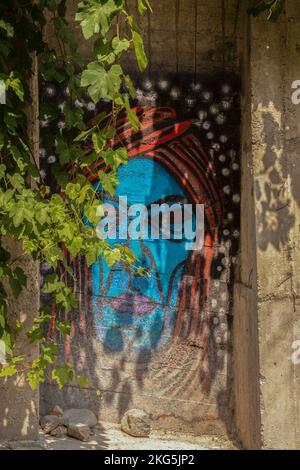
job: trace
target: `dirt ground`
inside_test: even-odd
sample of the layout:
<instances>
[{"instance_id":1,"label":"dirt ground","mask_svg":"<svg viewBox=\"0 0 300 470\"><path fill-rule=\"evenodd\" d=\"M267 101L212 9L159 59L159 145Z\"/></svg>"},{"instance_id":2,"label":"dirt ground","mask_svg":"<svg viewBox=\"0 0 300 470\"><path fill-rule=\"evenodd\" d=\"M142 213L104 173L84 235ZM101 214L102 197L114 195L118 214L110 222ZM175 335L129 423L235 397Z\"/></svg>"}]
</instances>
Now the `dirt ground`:
<instances>
[{"instance_id":1,"label":"dirt ground","mask_svg":"<svg viewBox=\"0 0 300 470\"><path fill-rule=\"evenodd\" d=\"M209 436L195 436L183 434L159 432L152 432L149 438L134 438L124 433L117 427L111 424L98 425L94 431L94 435L89 442L82 442L68 437L60 439L55 439L48 435L41 434L41 440L45 448L49 450L217 450L221 449L228 450L237 448L234 444L228 440L221 438Z\"/></svg>"},{"instance_id":2,"label":"dirt ground","mask_svg":"<svg viewBox=\"0 0 300 470\"><path fill-rule=\"evenodd\" d=\"M132 437L121 431L118 426L108 423L104 423L96 426L89 442L84 442L68 437L57 439L40 431L40 443L25 442L0 442L0 450L98 450L238 450L237 446L229 440L215 436L197 436L186 434L152 431L149 438L138 438Z\"/></svg>"}]
</instances>

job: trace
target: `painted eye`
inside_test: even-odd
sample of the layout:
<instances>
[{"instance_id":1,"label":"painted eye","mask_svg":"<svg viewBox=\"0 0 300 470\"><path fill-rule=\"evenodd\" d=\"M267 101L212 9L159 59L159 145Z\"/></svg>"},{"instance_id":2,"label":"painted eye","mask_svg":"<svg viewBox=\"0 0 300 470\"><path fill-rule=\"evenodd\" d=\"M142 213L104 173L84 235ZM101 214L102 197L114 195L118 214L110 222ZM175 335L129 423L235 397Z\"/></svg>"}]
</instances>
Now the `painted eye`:
<instances>
[{"instance_id":1,"label":"painted eye","mask_svg":"<svg viewBox=\"0 0 300 470\"><path fill-rule=\"evenodd\" d=\"M185 198L178 196L170 196L154 202L154 203L147 207L148 213L149 234L155 239L167 239L172 242L178 243L184 239L184 222L193 218L193 211Z\"/></svg>"}]
</instances>

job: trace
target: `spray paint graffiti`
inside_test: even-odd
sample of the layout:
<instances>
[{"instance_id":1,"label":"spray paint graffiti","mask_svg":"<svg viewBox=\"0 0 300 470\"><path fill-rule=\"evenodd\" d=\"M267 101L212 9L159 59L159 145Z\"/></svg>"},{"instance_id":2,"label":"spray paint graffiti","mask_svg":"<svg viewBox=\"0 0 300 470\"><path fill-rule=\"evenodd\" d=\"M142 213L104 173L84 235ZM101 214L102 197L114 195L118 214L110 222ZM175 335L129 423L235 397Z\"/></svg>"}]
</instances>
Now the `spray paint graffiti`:
<instances>
[{"instance_id":1,"label":"spray paint graffiti","mask_svg":"<svg viewBox=\"0 0 300 470\"><path fill-rule=\"evenodd\" d=\"M207 396L227 395L225 382L228 372L230 341L230 299L232 283L232 265L235 261L239 235L239 137L238 86L233 82L205 79L197 81L186 76L183 80L172 77L137 81L137 99L133 104L141 122L141 128L135 133L125 116L118 121L114 146L125 145L129 155L129 163L119 169L119 184L116 195L127 195L129 203L187 202L205 204L205 242L201 253L185 250L185 240L116 240L127 245L138 255L141 265L149 269L151 277L138 278L124 266L115 266L112 270L100 259L89 271L84 260L73 260L78 277L77 290L80 310L71 314L73 343L85 350L84 355L72 352L68 344L64 352L79 370L98 378L101 387L108 392L106 404L118 409L118 416L139 396L141 391L170 399L190 400L196 404L189 407L189 413L213 418L217 415L216 406L199 408L199 403ZM51 179L51 166L55 160L55 150L46 147L40 150L46 176ZM58 90L50 84L45 84L43 93L58 104L64 100L65 90ZM101 104L95 107L88 99L83 103L86 121L101 109ZM98 169L105 169L104 163L100 161L90 169L90 182L96 183ZM101 199L113 202L106 194ZM164 406L156 404L157 413ZM59 120L53 125L62 126L63 122ZM110 394L112 388L119 395ZM51 126L44 125L51 133ZM105 373L108 368L112 375Z\"/></svg>"},{"instance_id":2,"label":"spray paint graffiti","mask_svg":"<svg viewBox=\"0 0 300 470\"><path fill-rule=\"evenodd\" d=\"M94 290L93 311L97 331L107 350L116 351L128 350L128 348L153 350L165 344L174 334L183 335L184 314L187 304L183 299L189 298L191 317L189 321L193 326L190 333L197 338L197 331L201 330L201 321L205 321L204 305L206 301L208 285L203 284L208 281L213 254L214 244L217 240L217 229L220 225L222 214L222 200L214 181L209 175L214 173L213 168L193 130L192 120L178 122L176 112L171 108L149 108L141 107L136 110L142 125L138 132L133 131L129 122L121 119L117 126L116 145L125 145L128 149L129 163L121 168L116 196L127 194L129 203L142 203L148 206L155 203L187 201L196 204L206 204L206 225L205 246L201 253L190 254L186 246L186 240L148 240L124 241L140 259L143 267L149 269L150 277L140 278L122 267L108 268L105 262L100 261L93 268L93 286ZM196 270L193 284L190 289L183 275L187 266ZM198 308L203 311L199 319L195 318ZM94 179L102 163L96 165Z\"/></svg>"}]
</instances>

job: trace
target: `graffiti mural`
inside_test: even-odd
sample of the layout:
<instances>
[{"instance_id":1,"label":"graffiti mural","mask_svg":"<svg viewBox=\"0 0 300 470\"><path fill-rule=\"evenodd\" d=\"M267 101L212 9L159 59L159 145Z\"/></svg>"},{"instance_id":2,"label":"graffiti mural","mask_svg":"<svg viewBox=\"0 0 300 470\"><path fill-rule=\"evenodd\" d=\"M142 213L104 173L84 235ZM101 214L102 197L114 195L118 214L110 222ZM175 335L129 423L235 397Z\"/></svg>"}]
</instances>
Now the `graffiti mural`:
<instances>
[{"instance_id":1,"label":"graffiti mural","mask_svg":"<svg viewBox=\"0 0 300 470\"><path fill-rule=\"evenodd\" d=\"M200 251L186 250L187 239L110 240L128 246L138 256L139 265L147 269L149 276L138 277L124 265L109 266L101 259L88 270L85 260L75 259L74 266L79 279L75 287L79 301L79 311L72 314L72 344L78 345L75 353L69 343L63 346L65 353L78 369L97 378L100 387L105 391L106 406L114 408L119 418L130 404L145 404L145 396L149 397L149 410L155 406L157 416L164 416L164 400L174 399L174 414L178 419L185 413L177 400L190 402L188 422L196 416L214 420L220 412L218 403L221 398L226 409L230 394L228 379L230 375L230 308L233 268L236 258L239 235L239 97L238 86L233 80L189 77L160 77L137 80L137 96L133 106L141 122L140 130L134 131L125 115L120 117L116 125L117 132L113 145L126 147L129 157L128 164L120 167L118 176L119 182L115 197L100 193L101 201L117 204L119 196L127 196L128 204L143 204L149 207L153 204L173 203L204 204L205 210L204 245ZM44 99L58 105L64 101L64 89L57 89L47 82L43 87ZM48 150L46 145L41 150L42 163L46 178L51 179L51 166L55 160L55 149ZM84 107L87 121L99 111L102 105L96 106L87 98L84 102L76 104ZM91 184L98 185L97 174L100 169L105 170L105 164L101 160L88 170ZM162 398L161 404L156 403L157 396ZM54 125L62 126L64 122L58 121Z\"/></svg>"},{"instance_id":2,"label":"graffiti mural","mask_svg":"<svg viewBox=\"0 0 300 470\"><path fill-rule=\"evenodd\" d=\"M186 240L163 239L133 240L124 242L133 250L149 273L148 277L138 277L124 268L108 268L105 262L100 261L93 268L93 314L97 331L107 350L120 351L128 348L153 350L159 347L175 334L180 334L183 322L183 311L187 304L181 300L189 296L191 309L197 308L202 297L204 305L206 296L203 277L201 283L195 284L190 293L183 276L186 265L190 270L193 265L196 271L202 269L204 274L210 272L213 246L217 235L215 227L220 226L221 206L222 202L215 186L209 182L206 175L213 171L199 141L192 130L192 123L189 119L178 124L176 112L170 108L159 108L149 109L141 107L136 110L142 124L138 133L132 132L130 123L121 121L117 128L117 145L126 145L129 155L129 163L119 170L119 184L116 197L127 194L128 203L142 203L148 207L152 204L171 202L205 203L207 210L207 230L204 253L192 256L186 247ZM200 257L209 261L201 266ZM198 327L196 319L192 334ZM122 240L112 240L111 243L118 242L122 244ZM95 178L99 169L97 164Z\"/></svg>"}]
</instances>

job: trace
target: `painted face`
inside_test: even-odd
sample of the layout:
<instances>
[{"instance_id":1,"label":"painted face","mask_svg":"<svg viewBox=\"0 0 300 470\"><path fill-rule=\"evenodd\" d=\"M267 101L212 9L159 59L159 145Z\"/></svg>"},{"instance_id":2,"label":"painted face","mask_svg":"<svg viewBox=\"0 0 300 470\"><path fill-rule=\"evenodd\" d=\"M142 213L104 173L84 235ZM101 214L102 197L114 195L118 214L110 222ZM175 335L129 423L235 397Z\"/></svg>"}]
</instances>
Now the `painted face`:
<instances>
[{"instance_id":1,"label":"painted face","mask_svg":"<svg viewBox=\"0 0 300 470\"><path fill-rule=\"evenodd\" d=\"M111 244L117 243L125 244L138 256L141 265L149 270L149 277L138 277L130 270L120 264L111 268L102 260L93 265L93 315L98 336L103 343L106 351L115 352L130 350L153 350L165 343L172 334L174 323L174 319L184 264L191 252L187 249L187 240L158 239L154 240L109 240ZM139 203L148 207L152 204L172 200L172 203L188 198L175 180L159 163L152 160L140 159L129 160L127 165L120 168L118 176L120 183L117 188L116 197L127 195L128 206Z\"/></svg>"}]
</instances>

